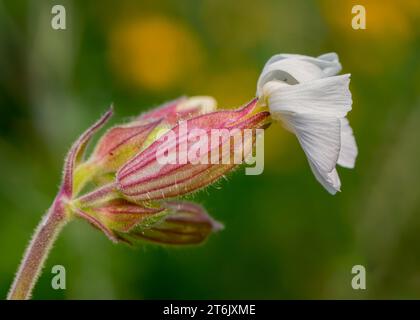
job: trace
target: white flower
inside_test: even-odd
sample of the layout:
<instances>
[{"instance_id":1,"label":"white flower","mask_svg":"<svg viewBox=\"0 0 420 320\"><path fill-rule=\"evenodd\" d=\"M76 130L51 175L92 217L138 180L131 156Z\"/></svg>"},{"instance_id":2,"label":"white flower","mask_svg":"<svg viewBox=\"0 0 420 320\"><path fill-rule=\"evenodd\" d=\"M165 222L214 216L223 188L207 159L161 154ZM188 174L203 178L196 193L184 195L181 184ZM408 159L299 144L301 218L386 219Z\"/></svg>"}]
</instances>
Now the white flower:
<instances>
[{"instance_id":1,"label":"white flower","mask_svg":"<svg viewBox=\"0 0 420 320\"><path fill-rule=\"evenodd\" d=\"M336 170L336 164L349 168L354 168L357 152L357 148L353 132L346 117L347 113L351 110L352 101L351 94L349 90L350 74L336 76L342 69L336 53L327 53L316 58L294 54L281 54L273 56L266 64L260 76L257 86L257 95L259 99L267 104L273 119L282 121L287 129L296 135L308 159L311 168L317 180L332 194L340 191L341 183Z\"/></svg>"}]
</instances>

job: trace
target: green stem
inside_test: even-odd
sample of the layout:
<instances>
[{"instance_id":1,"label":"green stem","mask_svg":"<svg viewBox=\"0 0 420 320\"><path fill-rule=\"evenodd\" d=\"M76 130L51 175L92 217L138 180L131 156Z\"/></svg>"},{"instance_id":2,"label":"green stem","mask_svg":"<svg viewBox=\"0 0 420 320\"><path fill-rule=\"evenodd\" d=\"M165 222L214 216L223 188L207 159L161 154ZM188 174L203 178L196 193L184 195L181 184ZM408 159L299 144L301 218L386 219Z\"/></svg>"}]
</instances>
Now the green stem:
<instances>
[{"instance_id":1,"label":"green stem","mask_svg":"<svg viewBox=\"0 0 420 320\"><path fill-rule=\"evenodd\" d=\"M30 299L32 291L39 276L51 248L54 242L62 228L68 221L62 197L58 196L51 207L45 215L36 230L33 237L26 250L11 288L8 295L7 299L12 300L19 300Z\"/></svg>"}]
</instances>

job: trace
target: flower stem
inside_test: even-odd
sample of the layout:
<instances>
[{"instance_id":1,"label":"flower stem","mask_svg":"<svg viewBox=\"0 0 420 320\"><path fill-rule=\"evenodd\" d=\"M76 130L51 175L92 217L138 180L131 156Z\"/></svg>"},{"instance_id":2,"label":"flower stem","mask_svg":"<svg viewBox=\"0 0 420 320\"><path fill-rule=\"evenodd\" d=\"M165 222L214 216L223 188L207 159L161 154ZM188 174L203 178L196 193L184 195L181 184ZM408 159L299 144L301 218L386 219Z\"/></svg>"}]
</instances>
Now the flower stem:
<instances>
[{"instance_id":1,"label":"flower stem","mask_svg":"<svg viewBox=\"0 0 420 320\"><path fill-rule=\"evenodd\" d=\"M58 195L53 204L47 212L36 229L33 237L26 250L11 288L8 295L7 299L12 300L19 300L30 299L32 291L39 276L51 248L57 236L68 220L63 202L62 196Z\"/></svg>"}]
</instances>

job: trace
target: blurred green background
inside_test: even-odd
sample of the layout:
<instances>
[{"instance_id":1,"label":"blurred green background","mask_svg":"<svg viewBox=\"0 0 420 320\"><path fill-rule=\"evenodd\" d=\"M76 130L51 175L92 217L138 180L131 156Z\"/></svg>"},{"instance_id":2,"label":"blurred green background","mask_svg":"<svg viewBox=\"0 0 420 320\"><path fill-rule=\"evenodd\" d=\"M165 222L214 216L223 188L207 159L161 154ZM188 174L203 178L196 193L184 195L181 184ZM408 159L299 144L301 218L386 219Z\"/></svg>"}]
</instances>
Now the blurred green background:
<instances>
[{"instance_id":1,"label":"blurred green background","mask_svg":"<svg viewBox=\"0 0 420 320\"><path fill-rule=\"evenodd\" d=\"M316 55L331 51L338 52L345 71L352 73L353 110L349 115L359 146L359 155L355 170L340 170L342 193L332 197L315 180L295 137L276 124L267 131L265 137L265 172L258 176L245 176L243 170L192 198L204 205L213 216L225 223L226 228L200 247L167 249L150 245L134 250L124 245L115 245L83 221L76 221L65 228L54 248L34 293L36 299L228 298L284 299L288 298L420 298L420 70L419 1L310 1L198 0L172 1L34 1L0 1L0 297L5 297L24 249L36 224L55 196L60 179L63 158L73 140L113 102L116 110L115 123L180 95L211 95L217 99L220 107L236 107L253 98L260 69L271 55L282 52ZM354 291L351 287L351 267L361 263L367 268L367 291ZM51 269L54 264L65 265L67 272L67 290L51 290ZM51 6L63 4L67 11L67 30L51 29ZM367 30L351 29L351 7L356 4L366 5Z\"/></svg>"}]
</instances>

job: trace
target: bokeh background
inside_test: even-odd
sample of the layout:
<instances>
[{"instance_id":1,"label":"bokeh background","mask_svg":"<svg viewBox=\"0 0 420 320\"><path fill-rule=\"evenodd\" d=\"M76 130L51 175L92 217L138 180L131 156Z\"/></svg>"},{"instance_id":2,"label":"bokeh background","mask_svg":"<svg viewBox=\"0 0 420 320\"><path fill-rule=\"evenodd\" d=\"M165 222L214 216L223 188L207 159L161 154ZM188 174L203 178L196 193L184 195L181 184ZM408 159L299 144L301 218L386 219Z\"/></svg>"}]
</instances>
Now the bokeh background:
<instances>
[{"instance_id":1,"label":"bokeh background","mask_svg":"<svg viewBox=\"0 0 420 320\"><path fill-rule=\"evenodd\" d=\"M352 73L353 110L349 116L360 150L355 170L339 170L343 185L341 194L330 196L315 180L295 137L276 124L267 131L265 137L265 172L258 176L245 176L242 169L224 181L194 196L215 217L225 223L226 228L200 247L169 249L149 245L133 250L123 245L115 245L82 220L67 225L57 242L34 293L36 299L249 298L264 299L321 298L420 298L420 98L419 37L420 5L419 0L377 1L184 0L142 1L25 1L0 1L0 297L5 297L24 249L34 228L56 194L61 174L62 160L73 140L113 102L116 110L115 123L180 95L211 95L217 99L220 107L236 107L253 98L259 73L266 60L275 53L284 52L317 55L331 51L339 53L345 72ZM358 263L367 268L367 291L354 291L351 287L351 267ZM51 6L63 4L67 11L67 29L59 32L51 28ZM54 264L65 265L67 272L67 290L51 290L51 269ZM367 30L351 29L351 7L356 4L365 5L367 12Z\"/></svg>"}]
</instances>

